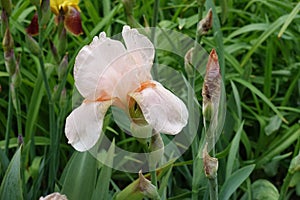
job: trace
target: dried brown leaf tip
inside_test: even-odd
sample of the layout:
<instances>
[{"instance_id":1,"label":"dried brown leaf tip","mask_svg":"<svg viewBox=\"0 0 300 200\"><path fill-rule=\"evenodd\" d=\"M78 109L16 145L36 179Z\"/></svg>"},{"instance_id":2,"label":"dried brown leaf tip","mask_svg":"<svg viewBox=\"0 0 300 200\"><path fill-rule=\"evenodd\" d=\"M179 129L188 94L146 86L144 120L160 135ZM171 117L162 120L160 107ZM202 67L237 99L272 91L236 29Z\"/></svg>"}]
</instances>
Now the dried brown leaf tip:
<instances>
[{"instance_id":1,"label":"dried brown leaf tip","mask_svg":"<svg viewBox=\"0 0 300 200\"><path fill-rule=\"evenodd\" d=\"M204 80L203 89L202 87L203 105L203 114L207 121L211 118L211 114L217 111L219 103L220 99L221 89L220 84L221 86L221 80L220 69L219 65L218 58L216 51L213 49L210 54L206 68L206 72Z\"/></svg>"},{"instance_id":2,"label":"dried brown leaf tip","mask_svg":"<svg viewBox=\"0 0 300 200\"><path fill-rule=\"evenodd\" d=\"M213 20L212 10L210 8L205 18L202 19L198 24L198 29L199 35L204 35L212 28Z\"/></svg>"}]
</instances>

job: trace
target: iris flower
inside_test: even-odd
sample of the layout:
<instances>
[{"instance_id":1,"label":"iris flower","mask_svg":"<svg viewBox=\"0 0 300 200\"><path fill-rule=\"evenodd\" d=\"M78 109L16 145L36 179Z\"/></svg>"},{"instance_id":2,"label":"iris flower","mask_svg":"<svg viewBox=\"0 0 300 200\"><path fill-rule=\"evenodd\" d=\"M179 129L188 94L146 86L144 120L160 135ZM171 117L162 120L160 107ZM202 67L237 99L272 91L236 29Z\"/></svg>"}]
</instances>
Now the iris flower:
<instances>
[{"instance_id":1,"label":"iris flower","mask_svg":"<svg viewBox=\"0 0 300 200\"><path fill-rule=\"evenodd\" d=\"M128 115L133 123L149 125L157 132L173 135L178 134L187 123L188 117L188 112L184 103L176 96L168 90L163 87L159 82L153 80L150 71L153 64L154 56L154 46L147 37L139 33L136 29L132 29L128 26L123 26L122 36L126 47L119 41L108 38L103 31L98 37L94 37L93 41L88 45L83 47L77 55L74 67L74 73L75 85L79 92L85 99L80 106L73 110L66 120L65 132L70 144L78 151L84 151L88 150L94 146L99 138L102 130L103 120L108 109L112 105L116 106L124 110Z\"/></svg>"},{"instance_id":2,"label":"iris flower","mask_svg":"<svg viewBox=\"0 0 300 200\"><path fill-rule=\"evenodd\" d=\"M63 15L64 19L64 25L66 29L70 32L75 35L79 35L83 33L82 29L80 13L80 9L78 5L79 4L79 0L50 0L50 4L51 10L56 16Z\"/></svg>"}]
</instances>

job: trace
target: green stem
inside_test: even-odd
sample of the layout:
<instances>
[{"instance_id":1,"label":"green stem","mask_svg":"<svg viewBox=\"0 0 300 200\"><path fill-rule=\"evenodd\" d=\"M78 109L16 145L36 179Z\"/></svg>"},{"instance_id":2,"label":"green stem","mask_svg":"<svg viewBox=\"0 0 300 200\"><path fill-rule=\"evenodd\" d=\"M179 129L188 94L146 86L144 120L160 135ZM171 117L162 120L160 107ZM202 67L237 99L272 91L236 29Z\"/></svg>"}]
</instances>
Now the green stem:
<instances>
[{"instance_id":1,"label":"green stem","mask_svg":"<svg viewBox=\"0 0 300 200\"><path fill-rule=\"evenodd\" d=\"M155 36L156 28L158 17L159 4L159 0L155 0L154 2L154 6L153 9L154 9L152 18L152 22L151 27L152 25L151 34L151 40L154 45L155 45ZM157 67L156 66L152 68L153 74L153 76L157 79L159 78L158 75ZM154 58L155 60L153 61L157 60L157 57L155 53L155 58Z\"/></svg>"},{"instance_id":2,"label":"green stem","mask_svg":"<svg viewBox=\"0 0 300 200\"><path fill-rule=\"evenodd\" d=\"M18 135L24 136L22 134L22 124L21 113L21 109L19 97L19 93L18 89L14 88L11 88L15 90L16 100L16 113L17 119Z\"/></svg>"},{"instance_id":3,"label":"green stem","mask_svg":"<svg viewBox=\"0 0 300 200\"><path fill-rule=\"evenodd\" d=\"M209 186L210 200L218 200L218 188L217 175L215 178L211 179L209 179Z\"/></svg>"},{"instance_id":4,"label":"green stem","mask_svg":"<svg viewBox=\"0 0 300 200\"><path fill-rule=\"evenodd\" d=\"M156 170L154 170L150 172L151 179L151 183L155 186L157 187L157 179Z\"/></svg>"},{"instance_id":5,"label":"green stem","mask_svg":"<svg viewBox=\"0 0 300 200\"><path fill-rule=\"evenodd\" d=\"M286 196L287 191L291 180L293 176L293 174L289 171L287 175L284 180L283 184L281 188L279 200L284 200Z\"/></svg>"},{"instance_id":6,"label":"green stem","mask_svg":"<svg viewBox=\"0 0 300 200\"><path fill-rule=\"evenodd\" d=\"M11 94L12 95L10 87L9 85L9 93L8 96L9 94L8 109L8 115L6 124L5 141L5 152L8 157L9 143L9 136L11 129L12 113L13 115L12 108L12 98ZM9 75L9 84L10 86L11 81L11 77Z\"/></svg>"},{"instance_id":7,"label":"green stem","mask_svg":"<svg viewBox=\"0 0 300 200\"><path fill-rule=\"evenodd\" d=\"M40 53L38 57L41 69L41 71L46 91L47 99L48 97L49 115L49 122L50 126L49 130L50 134L50 144L49 157L50 159L49 164L50 162L49 171L49 178L48 189L53 190L54 188L54 184L56 177L56 168L57 163L51 161L56 161L57 153L55 153L59 150L55 149L55 144L57 141L57 135L55 131L56 126L55 121L54 105L52 97L51 92L50 86L48 81L44 63L43 56L43 28L40 22L39 25L39 37L38 41L40 49L41 49ZM42 12L40 7L37 7L39 22L42 18Z\"/></svg>"}]
</instances>

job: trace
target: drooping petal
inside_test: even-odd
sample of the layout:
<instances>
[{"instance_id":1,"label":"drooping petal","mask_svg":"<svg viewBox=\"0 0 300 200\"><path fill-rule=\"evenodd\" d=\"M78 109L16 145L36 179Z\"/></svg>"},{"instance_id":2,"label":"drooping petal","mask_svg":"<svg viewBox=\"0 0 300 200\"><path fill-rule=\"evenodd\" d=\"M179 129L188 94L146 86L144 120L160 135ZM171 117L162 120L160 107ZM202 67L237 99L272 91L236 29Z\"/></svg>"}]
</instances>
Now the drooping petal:
<instances>
[{"instance_id":1,"label":"drooping petal","mask_svg":"<svg viewBox=\"0 0 300 200\"><path fill-rule=\"evenodd\" d=\"M95 100L100 97L106 94L107 97L110 97L115 81L120 79L120 74L117 69L127 64L124 59L124 55L126 52L124 45L121 42L107 38L104 32L102 32L99 37L94 37L92 43L83 47L77 55L74 67L74 72L75 84L82 96L86 98L91 100Z\"/></svg>"},{"instance_id":2,"label":"drooping petal","mask_svg":"<svg viewBox=\"0 0 300 200\"><path fill-rule=\"evenodd\" d=\"M143 83L144 87L143 86L133 93L129 95L136 100L142 111L146 121L153 127L155 131L164 133L174 135L178 133L186 126L188 118L188 111L184 103L176 96L168 90L164 88L161 84L155 81L150 81L146 83Z\"/></svg>"},{"instance_id":3,"label":"drooping petal","mask_svg":"<svg viewBox=\"0 0 300 200\"><path fill-rule=\"evenodd\" d=\"M94 146L98 140L100 136L102 129L104 116L108 108L112 103L112 101L105 101L103 102L84 102L69 115L66 120L65 131L66 136L68 139L70 144L78 151L84 151L88 150Z\"/></svg>"},{"instance_id":4,"label":"drooping petal","mask_svg":"<svg viewBox=\"0 0 300 200\"><path fill-rule=\"evenodd\" d=\"M153 63L154 57L154 53L155 53L153 44L151 42L146 36L139 33L136 29L132 29L131 30L129 26L124 26L123 28L122 35L124 39L125 44L129 54L131 55L135 62L136 67L145 67L149 69L150 70Z\"/></svg>"},{"instance_id":5,"label":"drooping petal","mask_svg":"<svg viewBox=\"0 0 300 200\"><path fill-rule=\"evenodd\" d=\"M81 17L80 18L80 13L76 8L72 6L68 6L67 12L65 14L64 24L66 29L71 33L77 36L83 33Z\"/></svg>"},{"instance_id":6,"label":"drooping petal","mask_svg":"<svg viewBox=\"0 0 300 200\"><path fill-rule=\"evenodd\" d=\"M38 35L39 28L38 21L38 15L39 14L35 13L32 19L30 24L27 28L26 31L29 35L34 36Z\"/></svg>"}]
</instances>

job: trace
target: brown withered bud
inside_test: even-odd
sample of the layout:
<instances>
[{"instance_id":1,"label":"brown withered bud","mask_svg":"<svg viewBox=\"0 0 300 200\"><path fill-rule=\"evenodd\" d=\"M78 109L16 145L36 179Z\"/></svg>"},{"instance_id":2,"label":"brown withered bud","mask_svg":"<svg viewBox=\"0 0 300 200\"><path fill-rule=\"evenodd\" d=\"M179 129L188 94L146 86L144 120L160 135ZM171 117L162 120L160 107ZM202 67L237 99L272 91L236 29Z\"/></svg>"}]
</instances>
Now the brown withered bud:
<instances>
[{"instance_id":1,"label":"brown withered bud","mask_svg":"<svg viewBox=\"0 0 300 200\"><path fill-rule=\"evenodd\" d=\"M38 35L39 30L38 19L38 15L39 14L35 13L32 19L30 24L27 28L26 31L30 36L34 36Z\"/></svg>"},{"instance_id":2,"label":"brown withered bud","mask_svg":"<svg viewBox=\"0 0 300 200\"><path fill-rule=\"evenodd\" d=\"M206 120L210 121L212 114L217 112L218 110L220 100L221 90L221 78L220 69L219 65L218 58L216 51L213 49L210 54L206 68L206 73L204 78L203 89L202 87L203 105L203 112L204 120Z\"/></svg>"},{"instance_id":3,"label":"brown withered bud","mask_svg":"<svg viewBox=\"0 0 300 200\"><path fill-rule=\"evenodd\" d=\"M212 19L213 19L212 11L210 8L205 18L202 19L198 24L198 29L197 27L199 34L200 35L205 35L212 27L212 23L213 23Z\"/></svg>"},{"instance_id":4,"label":"brown withered bud","mask_svg":"<svg viewBox=\"0 0 300 200\"><path fill-rule=\"evenodd\" d=\"M207 142L202 152L203 160L203 164L204 170L206 177L210 179L214 179L217 175L218 165L218 159L216 158L211 157L208 153L207 146L208 146Z\"/></svg>"},{"instance_id":5,"label":"brown withered bud","mask_svg":"<svg viewBox=\"0 0 300 200\"><path fill-rule=\"evenodd\" d=\"M141 170L140 172L139 170L139 181L138 188L141 193L146 197L155 199L159 199L159 195L155 186L151 184L151 182L144 177Z\"/></svg>"},{"instance_id":6,"label":"brown withered bud","mask_svg":"<svg viewBox=\"0 0 300 200\"><path fill-rule=\"evenodd\" d=\"M68 9L64 16L65 17L64 22L65 28L71 33L77 36L83 34L83 32L81 20L80 13L77 9L72 6L68 6Z\"/></svg>"}]
</instances>

